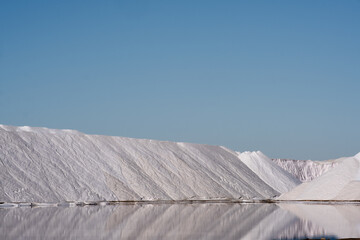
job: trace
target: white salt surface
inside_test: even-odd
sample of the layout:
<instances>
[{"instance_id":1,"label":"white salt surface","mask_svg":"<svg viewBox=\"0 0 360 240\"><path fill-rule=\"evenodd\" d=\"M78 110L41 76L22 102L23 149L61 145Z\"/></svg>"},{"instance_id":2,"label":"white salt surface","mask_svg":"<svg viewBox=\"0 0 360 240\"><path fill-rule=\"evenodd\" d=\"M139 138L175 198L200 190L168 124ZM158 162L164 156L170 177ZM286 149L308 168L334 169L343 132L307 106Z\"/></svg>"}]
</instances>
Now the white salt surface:
<instances>
[{"instance_id":1,"label":"white salt surface","mask_svg":"<svg viewBox=\"0 0 360 240\"><path fill-rule=\"evenodd\" d=\"M298 179L291 174L280 167L276 164L269 158L260 151L254 152L248 152L238 153L239 158L265 182L274 189L279 192L284 193L289 191L301 183Z\"/></svg>"},{"instance_id":2,"label":"white salt surface","mask_svg":"<svg viewBox=\"0 0 360 240\"><path fill-rule=\"evenodd\" d=\"M286 171L290 173L302 182L308 182L322 175L328 171L336 166L337 166L338 162L333 160L322 161L304 160L281 159L272 159L272 161L278 165Z\"/></svg>"},{"instance_id":3,"label":"white salt surface","mask_svg":"<svg viewBox=\"0 0 360 240\"><path fill-rule=\"evenodd\" d=\"M257 165L261 166L261 160L265 161L264 169L259 172L253 171L240 160L237 153L224 147L185 143L180 143L83 134L77 131L27 127L16 127L0 125L0 201L7 202L41 202L88 201L145 200L170 199L176 200L189 199L240 198L270 198L295 185L295 181L281 172L281 180L278 184L272 179L275 171L279 173L279 168L272 169L275 165L270 165L267 157L253 158ZM243 153L241 159L248 159ZM289 179L289 185L286 185L285 179ZM266 172L271 173L268 178Z\"/></svg>"},{"instance_id":4,"label":"white salt surface","mask_svg":"<svg viewBox=\"0 0 360 240\"><path fill-rule=\"evenodd\" d=\"M305 161L273 161L260 152L248 152L238 153L224 147L196 144L170 142L84 134L74 130L60 130L30 127L17 127L0 125L0 202L22 202L55 203L70 201L86 202L99 201L143 200L226 199L265 199L281 195L280 200L360 200L360 153L353 157L320 162ZM297 177L305 181L314 180L299 185Z\"/></svg>"},{"instance_id":5,"label":"white salt surface","mask_svg":"<svg viewBox=\"0 0 360 240\"><path fill-rule=\"evenodd\" d=\"M353 157L343 158L336 160L337 166L327 172L326 173L310 182L303 183L295 188L289 192L284 194L279 197L280 200L360 200L360 182L358 177L360 169L360 153Z\"/></svg>"}]
</instances>

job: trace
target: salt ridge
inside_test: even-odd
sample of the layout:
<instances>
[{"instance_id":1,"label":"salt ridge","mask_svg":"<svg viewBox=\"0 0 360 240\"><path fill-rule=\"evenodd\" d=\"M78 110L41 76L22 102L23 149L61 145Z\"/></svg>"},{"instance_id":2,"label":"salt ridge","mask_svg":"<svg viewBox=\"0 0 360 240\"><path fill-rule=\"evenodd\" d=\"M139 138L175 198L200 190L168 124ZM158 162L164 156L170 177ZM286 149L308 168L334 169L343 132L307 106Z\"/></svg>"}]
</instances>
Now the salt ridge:
<instances>
[{"instance_id":1,"label":"salt ridge","mask_svg":"<svg viewBox=\"0 0 360 240\"><path fill-rule=\"evenodd\" d=\"M237 152L238 156L241 160L243 162L265 182L273 188L279 192L284 193L289 191L301 183L298 179L288 172L286 171L276 164L269 158L260 151L250 152L249 151L241 153Z\"/></svg>"},{"instance_id":2,"label":"salt ridge","mask_svg":"<svg viewBox=\"0 0 360 240\"><path fill-rule=\"evenodd\" d=\"M324 161L303 160L281 159L272 159L272 161L286 171L290 173L302 182L309 182L322 175L338 165L337 161L330 160Z\"/></svg>"},{"instance_id":3,"label":"salt ridge","mask_svg":"<svg viewBox=\"0 0 360 240\"><path fill-rule=\"evenodd\" d=\"M273 183L267 182L240 160L237 153L224 147L197 144L169 142L141 139L93 135L88 135L72 130L60 130L30 127L17 127L0 125L0 163L1 167L0 176L0 201L7 202L53 202L76 201L110 201L133 200L166 200L230 198L235 199L270 198L281 193L274 189Z\"/></svg>"},{"instance_id":4,"label":"salt ridge","mask_svg":"<svg viewBox=\"0 0 360 240\"><path fill-rule=\"evenodd\" d=\"M358 177L360 170L360 161L359 154L352 157L342 158L333 161L337 162L337 166L327 172L326 173L310 182L303 183L287 193L283 194L278 198L281 200L324 200L328 201L335 200L344 200L348 201L355 200L360 200L360 182Z\"/></svg>"}]
</instances>

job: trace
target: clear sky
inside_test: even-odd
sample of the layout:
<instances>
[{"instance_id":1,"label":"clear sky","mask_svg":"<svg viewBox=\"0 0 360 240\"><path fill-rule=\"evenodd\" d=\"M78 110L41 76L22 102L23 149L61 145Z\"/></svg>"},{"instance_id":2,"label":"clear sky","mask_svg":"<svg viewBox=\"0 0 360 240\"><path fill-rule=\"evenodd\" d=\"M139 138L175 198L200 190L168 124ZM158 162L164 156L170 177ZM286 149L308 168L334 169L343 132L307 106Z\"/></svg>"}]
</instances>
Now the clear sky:
<instances>
[{"instance_id":1,"label":"clear sky","mask_svg":"<svg viewBox=\"0 0 360 240\"><path fill-rule=\"evenodd\" d=\"M353 155L360 151L360 1L309 0L305 1L185 1L43 1L31 0L25 1L0 1L0 124L21 125L74 129L87 133L222 145L238 151L259 150L272 157L319 160Z\"/></svg>"}]
</instances>

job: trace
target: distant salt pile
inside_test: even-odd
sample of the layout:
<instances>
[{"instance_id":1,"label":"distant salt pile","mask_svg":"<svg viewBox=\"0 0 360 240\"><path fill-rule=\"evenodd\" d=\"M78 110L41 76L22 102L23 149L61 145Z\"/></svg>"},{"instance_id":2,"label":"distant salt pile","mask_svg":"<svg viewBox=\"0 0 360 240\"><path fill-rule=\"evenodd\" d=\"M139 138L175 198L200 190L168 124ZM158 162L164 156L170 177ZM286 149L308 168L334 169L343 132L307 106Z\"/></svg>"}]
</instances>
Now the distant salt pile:
<instances>
[{"instance_id":1,"label":"distant salt pile","mask_svg":"<svg viewBox=\"0 0 360 240\"><path fill-rule=\"evenodd\" d=\"M301 160L283 159L272 159L272 161L288 172L290 173L302 182L308 182L322 175L328 171L336 166L337 166L338 162L332 160L324 161Z\"/></svg>"},{"instance_id":2,"label":"distant salt pile","mask_svg":"<svg viewBox=\"0 0 360 240\"><path fill-rule=\"evenodd\" d=\"M289 191L301 183L298 179L291 174L280 167L276 164L269 158L260 151L254 152L248 152L238 153L239 158L265 182L270 186L277 191L281 193L285 193Z\"/></svg>"},{"instance_id":3,"label":"distant salt pile","mask_svg":"<svg viewBox=\"0 0 360 240\"><path fill-rule=\"evenodd\" d=\"M83 134L77 131L27 127L16 127L0 125L0 201L11 202L51 202L76 201L157 200L167 200L229 198L269 198L279 194L295 185L296 181L282 172L263 155L255 156L251 153L249 160L244 153L239 158L237 153L223 147L197 144L166 142L159 141ZM273 179L275 175L281 177L279 183ZM262 167L262 160L266 169L255 169ZM249 163L250 158L254 160L253 164ZM284 183L289 180L288 186ZM252 170L247 166L252 166Z\"/></svg>"},{"instance_id":4,"label":"distant salt pile","mask_svg":"<svg viewBox=\"0 0 360 240\"><path fill-rule=\"evenodd\" d=\"M303 183L295 188L289 192L284 194L279 197L280 200L360 200L360 153L359 153L353 157L337 159L339 160L335 160L338 165L334 168L330 170L326 173L310 182Z\"/></svg>"}]
</instances>

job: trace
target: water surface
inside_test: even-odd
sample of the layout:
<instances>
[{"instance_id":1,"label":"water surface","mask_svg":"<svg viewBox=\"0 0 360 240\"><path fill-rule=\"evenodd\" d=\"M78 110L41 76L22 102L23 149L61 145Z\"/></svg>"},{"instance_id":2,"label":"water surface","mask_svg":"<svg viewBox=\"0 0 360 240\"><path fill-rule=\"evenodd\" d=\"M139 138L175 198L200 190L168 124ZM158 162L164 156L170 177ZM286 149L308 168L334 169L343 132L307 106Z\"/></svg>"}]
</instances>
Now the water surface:
<instances>
[{"instance_id":1,"label":"water surface","mask_svg":"<svg viewBox=\"0 0 360 240\"><path fill-rule=\"evenodd\" d=\"M32 207L0 208L0 239L148 239L291 239L311 237L351 238L360 237L360 206L347 204L340 205L296 204L273 204L269 203L261 204L197 203L193 204L134 204L130 205L122 204L118 205L71 207Z\"/></svg>"}]
</instances>

